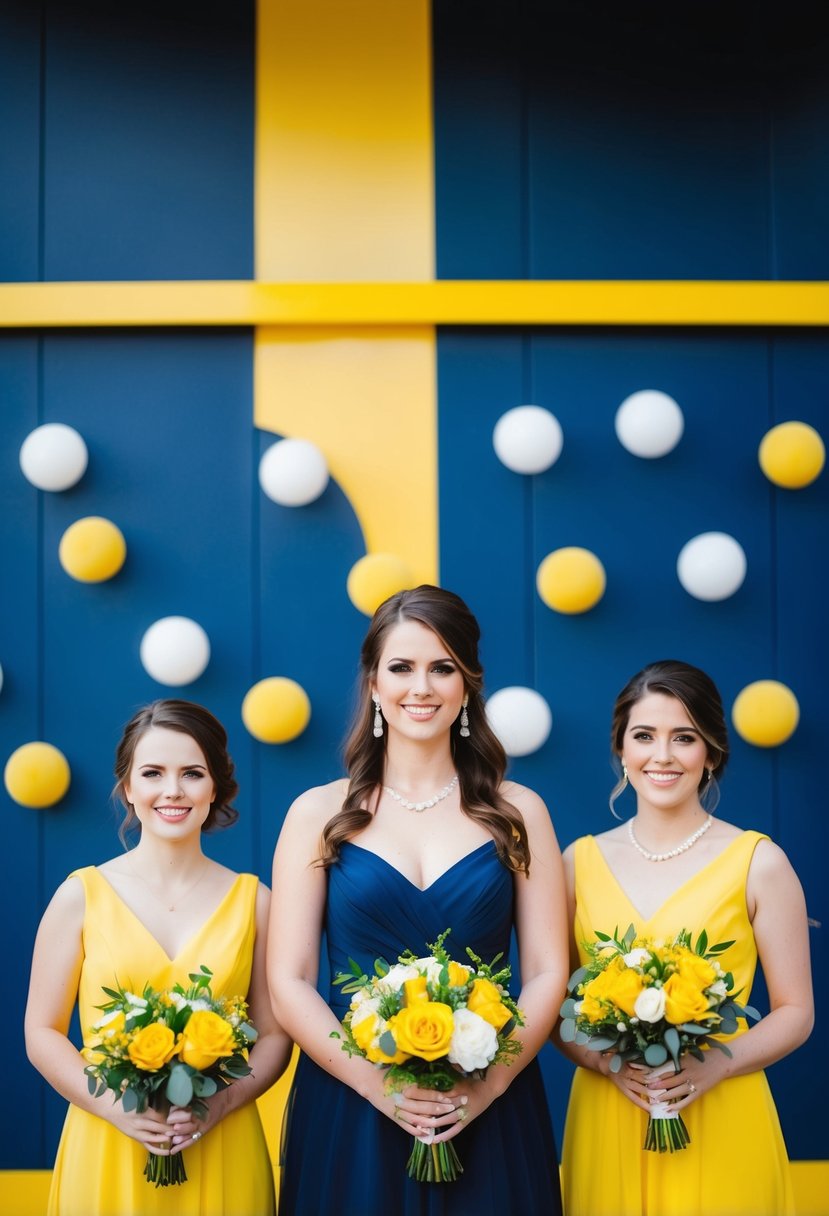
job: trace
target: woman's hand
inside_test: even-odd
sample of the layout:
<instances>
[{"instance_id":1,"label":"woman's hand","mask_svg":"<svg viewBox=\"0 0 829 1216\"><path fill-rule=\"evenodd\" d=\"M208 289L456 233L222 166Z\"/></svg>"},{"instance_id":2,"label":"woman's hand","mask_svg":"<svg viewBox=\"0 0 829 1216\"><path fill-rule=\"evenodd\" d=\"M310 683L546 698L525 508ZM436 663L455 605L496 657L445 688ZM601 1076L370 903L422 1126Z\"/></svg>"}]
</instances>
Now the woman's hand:
<instances>
[{"instance_id":1,"label":"woman's hand","mask_svg":"<svg viewBox=\"0 0 829 1216\"><path fill-rule=\"evenodd\" d=\"M384 1112L391 1115L404 1130L428 1143L439 1143L453 1138L472 1120L483 1112L498 1097L494 1086L486 1080L468 1080L460 1078L452 1090L446 1093L414 1086L386 1097ZM389 1102L393 1107L389 1113Z\"/></svg>"},{"instance_id":2,"label":"woman's hand","mask_svg":"<svg viewBox=\"0 0 829 1216\"><path fill-rule=\"evenodd\" d=\"M172 1134L171 1152L177 1153L190 1146L204 1136L218 1124L227 1112L226 1105L223 1100L227 1091L221 1091L206 1101L207 1111L203 1118L198 1117L189 1107L171 1107L167 1120Z\"/></svg>"},{"instance_id":3,"label":"woman's hand","mask_svg":"<svg viewBox=\"0 0 829 1216\"><path fill-rule=\"evenodd\" d=\"M729 1061L726 1056L715 1049L706 1053L706 1060L700 1061L686 1054L681 1057L682 1069L678 1072L664 1072L660 1069L648 1069L643 1072L646 1090L654 1100L670 1103L673 1109L680 1111L711 1089L726 1075Z\"/></svg>"},{"instance_id":4,"label":"woman's hand","mask_svg":"<svg viewBox=\"0 0 829 1216\"><path fill-rule=\"evenodd\" d=\"M142 1114L124 1111L121 1102L113 1102L109 1111L105 1115L102 1101L100 1113L119 1131L143 1145L149 1151L160 1156L169 1156L172 1150L173 1129L161 1113L148 1107Z\"/></svg>"}]
</instances>

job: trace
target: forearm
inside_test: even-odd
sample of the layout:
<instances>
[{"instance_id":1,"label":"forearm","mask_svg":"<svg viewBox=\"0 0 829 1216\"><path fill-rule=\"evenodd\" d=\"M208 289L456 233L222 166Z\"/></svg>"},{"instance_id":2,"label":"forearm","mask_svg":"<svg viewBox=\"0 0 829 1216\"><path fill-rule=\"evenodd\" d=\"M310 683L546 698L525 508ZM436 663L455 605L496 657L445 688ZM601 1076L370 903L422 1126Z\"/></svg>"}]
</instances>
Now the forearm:
<instances>
[{"instance_id":1,"label":"forearm","mask_svg":"<svg viewBox=\"0 0 829 1216\"><path fill-rule=\"evenodd\" d=\"M50 1027L39 1027L27 1032L27 1050L30 1061L57 1093L77 1107L101 1117L108 1118L113 1102L113 1095L108 1093L96 1098L89 1092L88 1079L84 1071L87 1062L64 1034Z\"/></svg>"},{"instance_id":2,"label":"forearm","mask_svg":"<svg viewBox=\"0 0 829 1216\"><path fill-rule=\"evenodd\" d=\"M259 1036L249 1055L250 1075L234 1081L216 1096L222 1098L222 1116L226 1115L254 1101L271 1087L283 1073L289 1062L292 1044L287 1034L279 1031Z\"/></svg>"},{"instance_id":3,"label":"forearm","mask_svg":"<svg viewBox=\"0 0 829 1216\"><path fill-rule=\"evenodd\" d=\"M522 988L516 1002L523 1015L525 1024L514 1031L511 1037L521 1042L523 1050L516 1056L511 1057L509 1064L499 1064L490 1069L486 1080L497 1094L504 1092L520 1072L529 1065L548 1040L561 1003L565 979L551 972L544 972L535 977Z\"/></svg>"},{"instance_id":4,"label":"forearm","mask_svg":"<svg viewBox=\"0 0 829 1216\"><path fill-rule=\"evenodd\" d=\"M725 1040L731 1054L731 1059L719 1051L721 1073L723 1077L733 1077L745 1075L768 1067L794 1050L808 1038L813 1022L811 1011L798 1006L784 1005L775 1009L743 1034L732 1040Z\"/></svg>"},{"instance_id":5,"label":"forearm","mask_svg":"<svg viewBox=\"0 0 829 1216\"><path fill-rule=\"evenodd\" d=\"M366 1098L377 1088L378 1069L362 1057L348 1055L343 1049L343 1027L316 989L302 979L278 977L273 985L274 1011L280 1024L306 1054L328 1073ZM340 1037L332 1037L336 1032Z\"/></svg>"}]
</instances>

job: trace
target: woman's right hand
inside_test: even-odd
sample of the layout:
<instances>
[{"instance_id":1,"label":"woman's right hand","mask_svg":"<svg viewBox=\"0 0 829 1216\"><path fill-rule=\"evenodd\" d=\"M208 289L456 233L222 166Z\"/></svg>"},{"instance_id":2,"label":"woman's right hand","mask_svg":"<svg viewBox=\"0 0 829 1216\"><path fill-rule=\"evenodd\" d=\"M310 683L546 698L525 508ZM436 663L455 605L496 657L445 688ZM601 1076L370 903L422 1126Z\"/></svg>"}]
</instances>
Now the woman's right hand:
<instances>
[{"instance_id":1,"label":"woman's right hand","mask_svg":"<svg viewBox=\"0 0 829 1216\"><path fill-rule=\"evenodd\" d=\"M105 1116L114 1127L125 1135L139 1142L149 1151L160 1156L170 1155L172 1140L174 1129L167 1122L164 1116L150 1107L142 1113L124 1111L121 1101L113 1104Z\"/></svg>"},{"instance_id":2,"label":"woman's right hand","mask_svg":"<svg viewBox=\"0 0 829 1216\"><path fill-rule=\"evenodd\" d=\"M412 1136L421 1137L430 1132L435 1133L437 1120L441 1120L456 1109L457 1099L449 1094L412 1085L401 1091L388 1092L385 1086L385 1075L379 1070L374 1070L372 1082L365 1095L376 1109ZM437 1130L441 1130L439 1123Z\"/></svg>"},{"instance_id":3,"label":"woman's right hand","mask_svg":"<svg viewBox=\"0 0 829 1216\"><path fill-rule=\"evenodd\" d=\"M597 1053L597 1070L607 1077L628 1100L641 1109L650 1111L650 1099L655 1096L654 1091L647 1088L646 1081L653 1070L647 1066L628 1062L623 1063L621 1069L617 1072L610 1071L610 1054Z\"/></svg>"}]
</instances>

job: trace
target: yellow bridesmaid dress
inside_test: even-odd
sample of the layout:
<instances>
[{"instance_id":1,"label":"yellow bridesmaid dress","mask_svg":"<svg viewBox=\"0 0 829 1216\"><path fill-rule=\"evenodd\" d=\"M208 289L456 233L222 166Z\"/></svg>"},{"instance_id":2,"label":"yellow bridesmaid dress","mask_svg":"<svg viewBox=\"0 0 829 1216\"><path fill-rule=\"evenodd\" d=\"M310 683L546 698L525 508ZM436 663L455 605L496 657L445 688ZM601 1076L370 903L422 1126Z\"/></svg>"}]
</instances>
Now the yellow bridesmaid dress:
<instances>
[{"instance_id":1,"label":"yellow bridesmaid dress","mask_svg":"<svg viewBox=\"0 0 829 1216\"><path fill-rule=\"evenodd\" d=\"M789 1164L776 1110L764 1072L723 1080L681 1112L692 1141L685 1150L662 1154L643 1150L648 1115L626 1099L611 1081L595 1071L578 1068L572 1086L563 1145L564 1205L566 1216L790 1216L794 1211ZM758 957L745 898L748 869L761 834L749 831L732 840L716 858L674 892L649 920L642 918L620 887L592 835L579 839L575 844L576 938L582 963L588 960L581 943L595 940L595 930L623 933L632 922L640 935L668 939L684 928L695 934L706 928L711 943L732 940L736 943L720 957L724 968L732 971L741 1002L748 1002Z\"/></svg>"},{"instance_id":2,"label":"yellow bridesmaid dress","mask_svg":"<svg viewBox=\"0 0 829 1216\"><path fill-rule=\"evenodd\" d=\"M202 1139L183 1153L188 1182L158 1189L143 1178L147 1150L101 1118L70 1105L57 1154L46 1216L153 1216L173 1213L177 1216L267 1216L274 1211L273 1175L257 1105L250 1103L227 1116ZM139 994L147 983L157 989L188 982L188 975L204 964L213 971L213 992L246 996L250 981L255 933L256 876L240 874L223 900L174 960L167 954L94 866L73 872L85 887L86 905L83 929L83 960L79 991L80 1026L85 1033L101 1015L98 1007L107 999L101 988L118 983Z\"/></svg>"}]
</instances>

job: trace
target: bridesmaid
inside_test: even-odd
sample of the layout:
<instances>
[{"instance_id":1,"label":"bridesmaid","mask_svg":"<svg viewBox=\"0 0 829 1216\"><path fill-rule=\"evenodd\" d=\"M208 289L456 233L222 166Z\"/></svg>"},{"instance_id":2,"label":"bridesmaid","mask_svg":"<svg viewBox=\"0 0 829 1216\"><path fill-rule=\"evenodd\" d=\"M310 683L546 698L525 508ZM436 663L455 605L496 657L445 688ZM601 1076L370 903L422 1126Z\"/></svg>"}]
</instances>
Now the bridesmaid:
<instances>
[{"instance_id":1,"label":"bridesmaid","mask_svg":"<svg viewBox=\"0 0 829 1216\"><path fill-rule=\"evenodd\" d=\"M777 1114L763 1069L799 1046L811 1033L813 1011L805 903L800 884L783 851L760 832L742 830L712 815L718 798L717 786L730 752L720 693L705 672L680 661L652 663L628 682L615 703L611 733L612 751L622 773L610 803L630 784L636 796L636 814L624 825L599 835L580 838L564 852L574 931L572 968L587 960L581 944L595 939L595 931L623 931L632 922L640 935L665 939L686 928L696 936L704 928L711 943L735 941L722 956L723 967L733 972L740 1001L748 1004L757 958L764 969L771 1012L748 1030L743 1022L729 1045L733 1058L711 1049L702 1063L685 1054L680 1072L657 1078L645 1067L628 1064L611 1074L608 1056L568 1044L562 1048L577 1064L564 1137L563 1166L566 1216L786 1216L794 1210L788 1163ZM660 1093L681 1112L692 1141L685 1150L663 1154L643 1150L649 1100Z\"/></svg>"},{"instance_id":2,"label":"bridesmaid","mask_svg":"<svg viewBox=\"0 0 829 1216\"><path fill-rule=\"evenodd\" d=\"M536 1054L550 1032L567 977L566 910L561 859L546 806L531 790L504 779L506 758L484 715L477 623L462 600L446 590L425 586L397 594L378 608L364 642L356 719L345 750L349 778L307 791L291 807L276 849L268 972L275 1011L303 1050L291 1099L280 1201L281 1216L379 1216L451 1213L463 1216L553 1215L561 1209L551 1126ZM447 928L456 959L468 945L487 961L500 951L508 953L514 927L520 959L523 1051L511 1066L494 1065L481 1081L461 1078L449 1094L411 1087L395 1100L385 1090L383 1072L363 1059L347 1056L333 1036L350 1000L325 982L326 999L317 992L318 960L324 933L329 974L347 970L350 956L369 974L378 956L393 962L407 947L419 954ZM422 1184L407 1177L406 1164L415 1136L436 1142L458 1137L456 1145L465 1172L455 1182Z\"/></svg>"},{"instance_id":3,"label":"bridesmaid","mask_svg":"<svg viewBox=\"0 0 829 1216\"><path fill-rule=\"evenodd\" d=\"M116 792L128 812L121 831L140 830L137 846L103 864L75 870L58 889L42 919L35 946L26 1019L26 1041L30 1061L70 1104L54 1170L48 1216L265 1216L273 1210L273 1177L255 1101L283 1072L291 1045L272 1018L265 977L265 942L270 892L252 875L240 875L204 855L201 834L229 827L239 816L232 803L238 789L223 727L204 707L184 701L161 700L141 709L127 724L116 753ZM78 1001L83 1033L101 1016L102 986L117 981L133 991L183 984L203 963L213 971L213 993L246 996L259 1036L250 1054L252 1073L207 1099L208 1113L200 1120L188 1110L129 1112L109 1094L90 1096L82 1056L67 1035L73 1008ZM155 1188L142 1177L148 1150L160 1155L184 1151L188 1182L167 1188Z\"/></svg>"}]
</instances>

